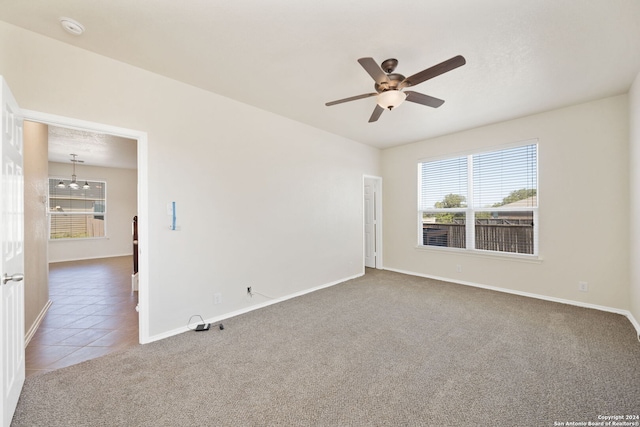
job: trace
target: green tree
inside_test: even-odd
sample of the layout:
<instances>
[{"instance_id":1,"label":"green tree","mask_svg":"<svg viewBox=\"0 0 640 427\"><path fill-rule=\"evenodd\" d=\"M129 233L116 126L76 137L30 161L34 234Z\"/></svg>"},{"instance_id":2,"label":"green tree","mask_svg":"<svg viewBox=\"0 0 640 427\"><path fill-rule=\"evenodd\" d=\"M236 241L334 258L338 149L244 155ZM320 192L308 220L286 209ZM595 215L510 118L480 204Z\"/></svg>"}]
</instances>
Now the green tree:
<instances>
[{"instance_id":1,"label":"green tree","mask_svg":"<svg viewBox=\"0 0 640 427\"><path fill-rule=\"evenodd\" d=\"M466 197L458 194L451 193L444 196L443 200L435 203L434 207L440 209L453 208L457 208L466 207ZM453 223L454 219L464 219L464 213L439 213L435 215L436 223Z\"/></svg>"},{"instance_id":2,"label":"green tree","mask_svg":"<svg viewBox=\"0 0 640 427\"><path fill-rule=\"evenodd\" d=\"M436 208L456 208L465 207L466 197L458 194L451 193L444 196L443 201L436 202L434 206Z\"/></svg>"},{"instance_id":3,"label":"green tree","mask_svg":"<svg viewBox=\"0 0 640 427\"><path fill-rule=\"evenodd\" d=\"M526 199L530 197L536 196L537 193L536 189L529 189L523 188L525 189L514 190L500 202L494 204L492 207L498 207L506 205L517 201Z\"/></svg>"}]
</instances>

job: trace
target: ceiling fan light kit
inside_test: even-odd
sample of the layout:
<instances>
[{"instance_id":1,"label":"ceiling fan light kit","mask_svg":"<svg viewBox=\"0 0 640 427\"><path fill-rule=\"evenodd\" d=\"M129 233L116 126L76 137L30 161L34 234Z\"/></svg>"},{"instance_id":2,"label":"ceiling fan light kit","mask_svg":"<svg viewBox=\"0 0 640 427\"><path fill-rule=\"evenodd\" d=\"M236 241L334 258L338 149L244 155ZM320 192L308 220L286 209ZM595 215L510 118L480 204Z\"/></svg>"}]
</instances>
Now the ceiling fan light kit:
<instances>
[{"instance_id":1,"label":"ceiling fan light kit","mask_svg":"<svg viewBox=\"0 0 640 427\"><path fill-rule=\"evenodd\" d=\"M391 110L399 106L407 98L407 94L398 90L387 90L377 95L377 104L385 109Z\"/></svg>"},{"instance_id":2,"label":"ceiling fan light kit","mask_svg":"<svg viewBox=\"0 0 640 427\"><path fill-rule=\"evenodd\" d=\"M367 57L358 59L359 63L374 80L376 92L354 96L325 103L329 106L365 98L376 96L377 104L368 122L376 122L385 109L391 110L396 108L405 100L434 108L441 106L445 101L440 99L414 91L403 91L403 89L416 85L466 64L464 56L459 55L405 78L402 74L393 73L398 63L397 59L386 59L379 67L373 58Z\"/></svg>"}]
</instances>

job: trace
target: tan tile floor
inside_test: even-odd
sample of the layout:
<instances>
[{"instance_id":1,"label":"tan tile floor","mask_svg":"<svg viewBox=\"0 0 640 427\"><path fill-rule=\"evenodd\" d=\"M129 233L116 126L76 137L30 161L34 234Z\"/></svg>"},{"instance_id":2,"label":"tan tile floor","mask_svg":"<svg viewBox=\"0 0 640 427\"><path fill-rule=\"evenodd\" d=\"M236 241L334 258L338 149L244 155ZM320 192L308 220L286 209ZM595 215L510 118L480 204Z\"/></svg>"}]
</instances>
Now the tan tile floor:
<instances>
[{"instance_id":1,"label":"tan tile floor","mask_svg":"<svg viewBox=\"0 0 640 427\"><path fill-rule=\"evenodd\" d=\"M119 257L69 262L53 263L49 265L49 293L52 304L42 323L26 349L26 376L50 371L102 356L117 350L138 345L138 313L134 310L137 303L137 292L131 292L132 256Z\"/></svg>"}]
</instances>

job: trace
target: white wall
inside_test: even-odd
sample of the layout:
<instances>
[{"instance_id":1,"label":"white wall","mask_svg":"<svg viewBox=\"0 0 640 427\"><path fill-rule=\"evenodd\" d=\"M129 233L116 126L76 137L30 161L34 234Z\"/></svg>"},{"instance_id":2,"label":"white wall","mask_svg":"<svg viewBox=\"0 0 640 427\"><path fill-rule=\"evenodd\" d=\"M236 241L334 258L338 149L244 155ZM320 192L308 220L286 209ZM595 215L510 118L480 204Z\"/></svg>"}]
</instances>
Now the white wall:
<instances>
[{"instance_id":1,"label":"white wall","mask_svg":"<svg viewBox=\"0 0 640 427\"><path fill-rule=\"evenodd\" d=\"M77 168L78 181L90 180L103 181L107 182L107 203L106 234L105 238L64 240L49 240L49 262L55 262L129 255L132 255L132 217L137 214L137 171L129 169L111 168L83 165ZM63 163L49 162L49 177L69 179L71 172L71 163Z\"/></svg>"},{"instance_id":2,"label":"white wall","mask_svg":"<svg viewBox=\"0 0 640 427\"><path fill-rule=\"evenodd\" d=\"M206 318L249 308L265 300L246 296L247 285L270 296L281 297L361 274L363 270L363 229L362 174L379 175L379 151L354 142L202 90L41 36L0 21L0 73L4 76L22 108L148 132L149 229L148 248L140 248L150 261L149 281L150 335L158 336L185 326L191 314L199 314ZM166 203L176 201L180 231L169 231ZM213 305L215 293L221 293L222 304Z\"/></svg>"},{"instance_id":3,"label":"white wall","mask_svg":"<svg viewBox=\"0 0 640 427\"><path fill-rule=\"evenodd\" d=\"M629 226L628 97L622 95L496 124L383 151L382 157L384 184L384 267L466 282L625 310L629 310ZM530 262L495 256L483 256L417 248L417 163L419 159L499 146L534 138L539 138L539 253L542 261ZM578 281L588 281L588 293L578 291ZM456 265L462 265L462 272L456 272Z\"/></svg>"},{"instance_id":4,"label":"white wall","mask_svg":"<svg viewBox=\"0 0 640 427\"><path fill-rule=\"evenodd\" d=\"M636 321L640 323L640 74L637 75L629 93L630 131L630 197L631 205L630 228L630 236L631 244L629 254L631 270L631 311Z\"/></svg>"}]
</instances>

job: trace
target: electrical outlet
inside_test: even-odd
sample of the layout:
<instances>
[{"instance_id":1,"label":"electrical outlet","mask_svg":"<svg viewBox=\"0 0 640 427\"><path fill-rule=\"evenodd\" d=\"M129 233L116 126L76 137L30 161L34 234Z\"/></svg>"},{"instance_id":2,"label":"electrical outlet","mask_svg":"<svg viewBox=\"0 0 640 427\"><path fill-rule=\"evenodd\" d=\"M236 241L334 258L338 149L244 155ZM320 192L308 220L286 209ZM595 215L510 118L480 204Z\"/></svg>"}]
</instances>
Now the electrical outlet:
<instances>
[{"instance_id":1,"label":"electrical outlet","mask_svg":"<svg viewBox=\"0 0 640 427\"><path fill-rule=\"evenodd\" d=\"M582 292L588 292L588 283L583 281L580 281L578 284L578 290Z\"/></svg>"},{"instance_id":2,"label":"electrical outlet","mask_svg":"<svg viewBox=\"0 0 640 427\"><path fill-rule=\"evenodd\" d=\"M462 265L458 264L456 266L456 272L461 273L462 271Z\"/></svg>"},{"instance_id":3,"label":"electrical outlet","mask_svg":"<svg viewBox=\"0 0 640 427\"><path fill-rule=\"evenodd\" d=\"M247 287L247 294L251 296L252 294L252 289L251 287Z\"/></svg>"},{"instance_id":4,"label":"electrical outlet","mask_svg":"<svg viewBox=\"0 0 640 427\"><path fill-rule=\"evenodd\" d=\"M221 293L214 293L214 304L220 304L221 302Z\"/></svg>"}]
</instances>

